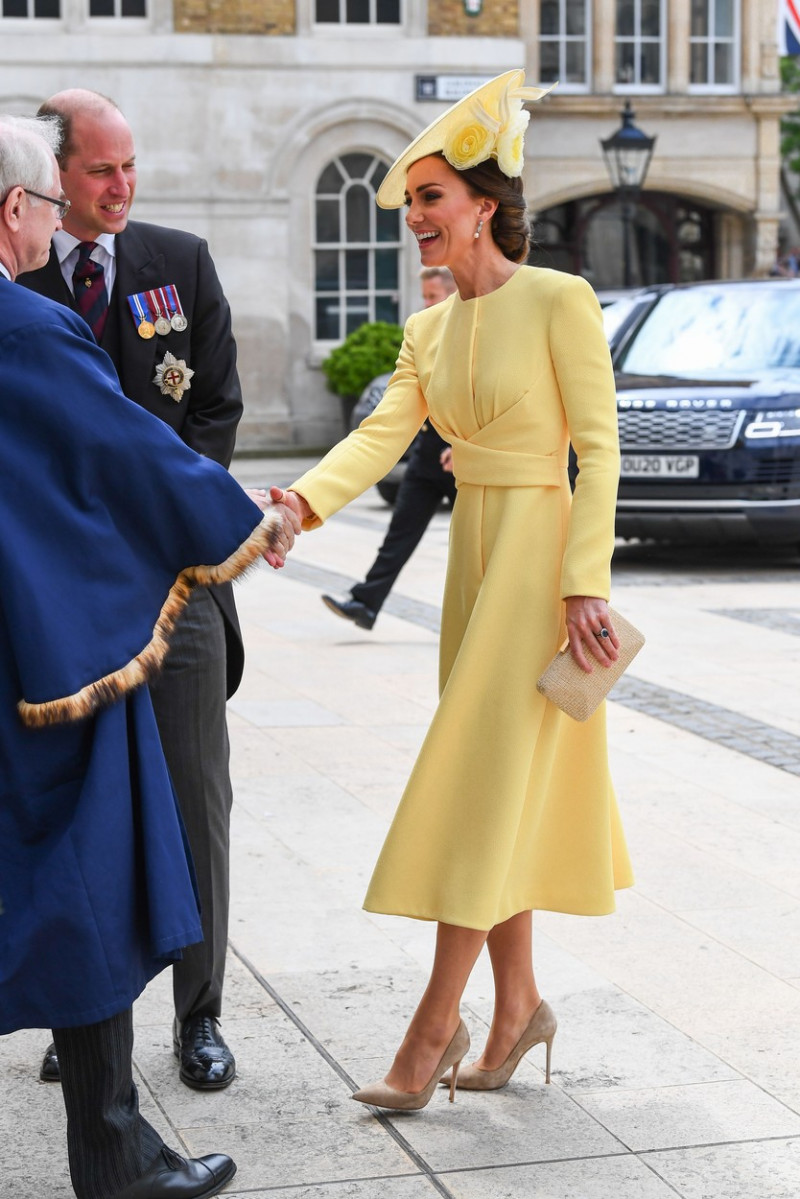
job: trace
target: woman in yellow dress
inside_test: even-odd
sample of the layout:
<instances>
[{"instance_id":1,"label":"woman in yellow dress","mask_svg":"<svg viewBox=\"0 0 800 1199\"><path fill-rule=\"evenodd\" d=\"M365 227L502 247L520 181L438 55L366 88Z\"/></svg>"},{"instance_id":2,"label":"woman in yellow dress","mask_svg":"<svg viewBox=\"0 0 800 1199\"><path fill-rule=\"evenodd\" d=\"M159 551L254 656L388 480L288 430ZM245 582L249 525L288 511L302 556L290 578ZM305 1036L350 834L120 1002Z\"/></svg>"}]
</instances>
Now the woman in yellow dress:
<instances>
[{"instance_id":1,"label":"woman in yellow dress","mask_svg":"<svg viewBox=\"0 0 800 1199\"><path fill-rule=\"evenodd\" d=\"M523 1054L537 1042L547 1045L547 1082L556 1020L536 985L532 961L532 909L599 915L614 910L614 890L633 881L608 770L604 705L586 723L575 723L538 694L535 682L567 633L574 658L584 670L601 669L616 659L618 642L607 610L619 460L614 381L597 299L583 278L525 266L530 236L521 185L523 135L528 117L521 104L545 93L524 86L523 71L508 72L475 91L423 132L388 171L376 198L384 208L407 206L406 223L417 240L423 266L449 265L459 287L454 296L409 318L394 375L376 411L287 492L272 492L295 508L307 529L316 527L385 474L427 419L451 446L458 494L452 518L440 648L440 702L376 866L364 908L438 922L431 978L385 1080L356 1092L355 1099L381 1107L410 1110L425 1106L446 1070L449 1088L496 1089L507 1082ZM486 943L496 984L493 1020L481 1057L458 1073L470 1041L458 1008L469 974ZM573 498L566 474L569 441L577 453L579 472Z\"/></svg>"}]
</instances>

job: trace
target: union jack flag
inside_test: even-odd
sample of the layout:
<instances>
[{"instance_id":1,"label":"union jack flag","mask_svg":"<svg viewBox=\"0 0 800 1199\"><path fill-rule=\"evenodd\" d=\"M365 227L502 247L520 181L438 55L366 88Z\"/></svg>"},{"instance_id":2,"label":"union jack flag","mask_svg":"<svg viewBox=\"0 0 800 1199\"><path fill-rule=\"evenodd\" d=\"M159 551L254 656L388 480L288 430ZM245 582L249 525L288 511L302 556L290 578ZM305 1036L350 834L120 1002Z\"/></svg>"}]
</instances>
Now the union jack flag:
<instances>
[{"instance_id":1,"label":"union jack flag","mask_svg":"<svg viewBox=\"0 0 800 1199\"><path fill-rule=\"evenodd\" d=\"M778 11L778 51L780 55L800 56L800 0L779 0Z\"/></svg>"}]
</instances>

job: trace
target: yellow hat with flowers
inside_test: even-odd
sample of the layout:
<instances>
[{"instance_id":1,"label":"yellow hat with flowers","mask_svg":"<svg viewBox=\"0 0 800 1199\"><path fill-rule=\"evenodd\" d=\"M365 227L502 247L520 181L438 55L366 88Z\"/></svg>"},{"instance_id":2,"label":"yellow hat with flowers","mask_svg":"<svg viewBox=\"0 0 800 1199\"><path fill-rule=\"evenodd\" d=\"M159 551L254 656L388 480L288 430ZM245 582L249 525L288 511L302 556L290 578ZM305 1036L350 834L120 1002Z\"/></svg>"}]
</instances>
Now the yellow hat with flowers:
<instances>
[{"instance_id":1,"label":"yellow hat with flowers","mask_svg":"<svg viewBox=\"0 0 800 1199\"><path fill-rule=\"evenodd\" d=\"M524 86L524 70L518 69L506 72L477 88L452 106L419 134L391 166L377 193L377 204L383 208L394 209L404 205L407 169L415 162L432 154L441 153L455 170L466 170L494 156L501 171L511 179L522 174L524 136L530 116L522 104L540 100L555 84L545 88Z\"/></svg>"}]
</instances>

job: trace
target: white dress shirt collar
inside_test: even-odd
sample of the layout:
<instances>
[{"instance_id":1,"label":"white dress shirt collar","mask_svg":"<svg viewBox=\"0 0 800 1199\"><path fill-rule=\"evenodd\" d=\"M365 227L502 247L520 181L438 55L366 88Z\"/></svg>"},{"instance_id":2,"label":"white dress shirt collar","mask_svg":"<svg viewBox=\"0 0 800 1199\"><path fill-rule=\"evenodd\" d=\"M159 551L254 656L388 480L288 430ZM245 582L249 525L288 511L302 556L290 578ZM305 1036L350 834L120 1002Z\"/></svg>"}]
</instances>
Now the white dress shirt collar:
<instances>
[{"instance_id":1,"label":"white dress shirt collar","mask_svg":"<svg viewBox=\"0 0 800 1199\"><path fill-rule=\"evenodd\" d=\"M73 292L73 274L78 261L80 240L62 228L53 234L53 244L65 282L71 293ZM111 296L116 274L116 258L115 235L102 233L95 238L97 247L92 253L92 259L103 267L107 296Z\"/></svg>"}]
</instances>

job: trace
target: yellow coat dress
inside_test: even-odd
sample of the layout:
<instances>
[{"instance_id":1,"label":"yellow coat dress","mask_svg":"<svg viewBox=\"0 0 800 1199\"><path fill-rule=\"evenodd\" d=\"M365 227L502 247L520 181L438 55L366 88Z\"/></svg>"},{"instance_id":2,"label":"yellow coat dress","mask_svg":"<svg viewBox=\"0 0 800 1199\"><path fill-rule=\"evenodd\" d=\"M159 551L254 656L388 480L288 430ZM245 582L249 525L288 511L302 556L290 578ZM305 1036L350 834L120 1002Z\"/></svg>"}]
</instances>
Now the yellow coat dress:
<instances>
[{"instance_id":1,"label":"yellow coat dress","mask_svg":"<svg viewBox=\"0 0 800 1199\"><path fill-rule=\"evenodd\" d=\"M313 528L386 474L427 418L451 445L458 492L452 518L440 648L440 701L389 832L366 895L365 909L486 930L523 910L541 909L596 916L614 910L614 889L631 885L632 874L608 769L604 704L585 724L572 721L536 692L536 680L565 637L563 597L581 595L608 598L619 460L614 382L597 299L584 279L553 271L523 266L491 294L463 301L458 294L409 318L395 374L375 412L294 485L316 515L306 525ZM567 479L568 440L578 455L579 473L573 498Z\"/></svg>"}]
</instances>

